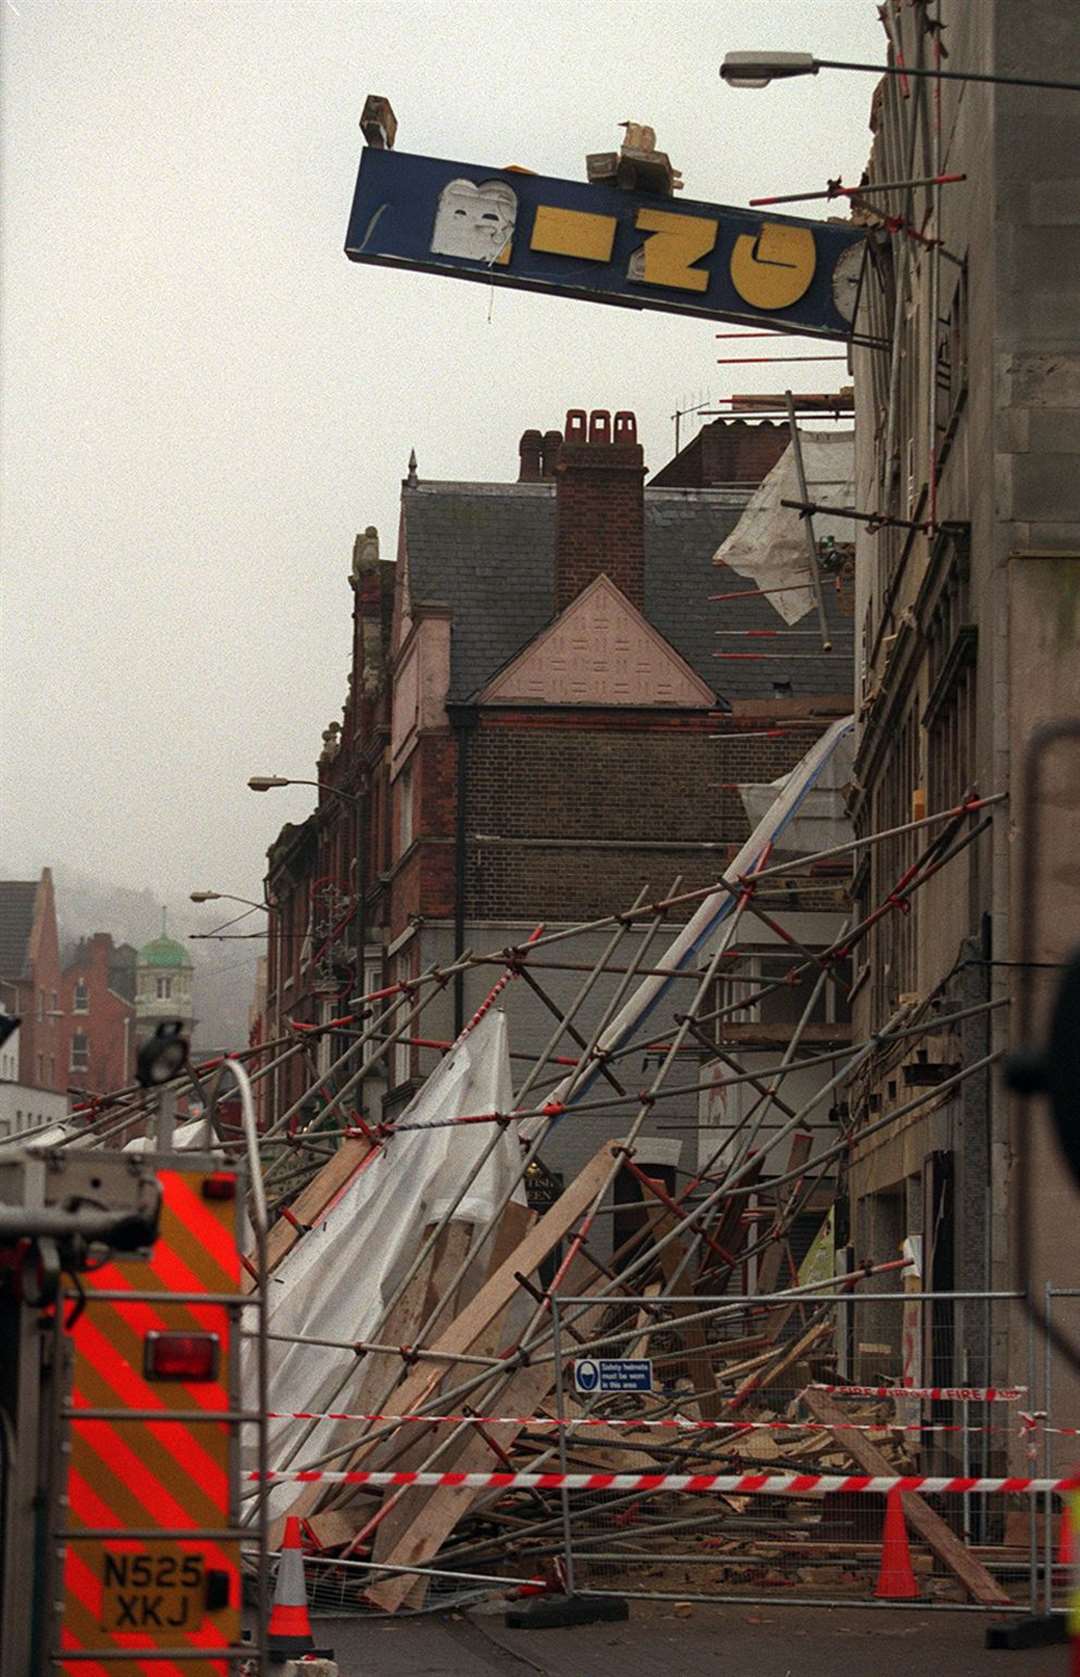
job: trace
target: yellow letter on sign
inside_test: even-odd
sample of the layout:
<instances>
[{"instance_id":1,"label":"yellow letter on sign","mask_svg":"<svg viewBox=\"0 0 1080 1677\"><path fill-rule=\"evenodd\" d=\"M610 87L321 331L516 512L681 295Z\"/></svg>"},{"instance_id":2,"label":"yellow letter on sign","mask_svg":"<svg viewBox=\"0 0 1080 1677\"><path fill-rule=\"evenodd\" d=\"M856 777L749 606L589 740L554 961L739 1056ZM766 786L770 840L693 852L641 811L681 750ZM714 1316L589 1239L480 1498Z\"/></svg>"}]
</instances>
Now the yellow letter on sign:
<instances>
[{"instance_id":1,"label":"yellow letter on sign","mask_svg":"<svg viewBox=\"0 0 1080 1677\"><path fill-rule=\"evenodd\" d=\"M696 269L690 265L709 253L715 244L719 222L714 220L651 209L638 210L635 226L653 234L630 259L629 279L641 282L703 292L708 288L710 276L707 271Z\"/></svg>"},{"instance_id":2,"label":"yellow letter on sign","mask_svg":"<svg viewBox=\"0 0 1080 1677\"><path fill-rule=\"evenodd\" d=\"M603 262L610 260L617 224L615 216L584 212L540 205L536 211L530 248L539 251Z\"/></svg>"},{"instance_id":3,"label":"yellow letter on sign","mask_svg":"<svg viewBox=\"0 0 1080 1677\"><path fill-rule=\"evenodd\" d=\"M740 297L756 307L771 310L786 308L803 296L811 284L816 266L816 248L812 229L765 222L756 237L748 234L740 235L736 240L730 263L731 280Z\"/></svg>"}]
</instances>

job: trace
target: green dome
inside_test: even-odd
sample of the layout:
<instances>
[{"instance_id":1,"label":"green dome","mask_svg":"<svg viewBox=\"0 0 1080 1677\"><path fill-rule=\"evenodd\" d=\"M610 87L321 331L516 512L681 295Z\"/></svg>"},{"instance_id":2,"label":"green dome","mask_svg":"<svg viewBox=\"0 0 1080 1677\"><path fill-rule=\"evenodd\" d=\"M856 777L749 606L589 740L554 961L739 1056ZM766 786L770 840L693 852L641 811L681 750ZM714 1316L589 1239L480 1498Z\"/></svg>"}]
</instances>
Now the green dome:
<instances>
[{"instance_id":1,"label":"green dome","mask_svg":"<svg viewBox=\"0 0 1080 1677\"><path fill-rule=\"evenodd\" d=\"M163 934L138 950L138 965L167 968L190 967L192 964L183 945Z\"/></svg>"}]
</instances>

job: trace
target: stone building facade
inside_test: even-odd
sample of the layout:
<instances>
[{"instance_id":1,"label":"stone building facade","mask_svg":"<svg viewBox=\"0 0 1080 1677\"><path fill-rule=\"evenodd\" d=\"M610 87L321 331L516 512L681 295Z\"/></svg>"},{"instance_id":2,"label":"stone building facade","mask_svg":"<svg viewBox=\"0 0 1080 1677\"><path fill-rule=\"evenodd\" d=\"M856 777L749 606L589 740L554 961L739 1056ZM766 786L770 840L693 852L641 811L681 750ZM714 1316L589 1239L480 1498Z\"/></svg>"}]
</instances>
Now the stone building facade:
<instances>
[{"instance_id":1,"label":"stone building facade","mask_svg":"<svg viewBox=\"0 0 1080 1677\"><path fill-rule=\"evenodd\" d=\"M1080 712L1080 112L1075 92L907 79L892 74L880 83L872 104L870 182L949 174L959 182L874 198L919 235L877 235L860 324L885 347L854 351L858 508L908 521L857 537L857 829L868 834L953 806L968 793L1006 796L973 842L912 898L910 913L884 916L858 954L855 1031L863 1037L904 1004L987 1008L914 1050L881 1056L851 1093L855 1117L884 1116L936 1076L1015 1046L1025 994L1038 1022L1056 963L1080 937L1080 885L1073 850L1080 772L1075 746L1055 749L1042 780L1042 848L1031 853L1020 792L1034 732L1042 724ZM923 1236L925 1285L965 1289L1075 1282L1075 1199L1042 1123L1011 1107L996 1066L853 1150L851 1165L852 1218L861 1253L893 1257L906 1235ZM940 0L932 20L920 6L889 11L894 52L909 66L1080 81L1080 33L1073 1ZM928 840L910 833L873 848L855 876L857 915L881 902ZM1013 1193L1019 1149L1029 1150L1040 1199L1034 1250L1016 1252ZM953 1346L943 1334L933 1383L988 1373L991 1341Z\"/></svg>"}]
</instances>

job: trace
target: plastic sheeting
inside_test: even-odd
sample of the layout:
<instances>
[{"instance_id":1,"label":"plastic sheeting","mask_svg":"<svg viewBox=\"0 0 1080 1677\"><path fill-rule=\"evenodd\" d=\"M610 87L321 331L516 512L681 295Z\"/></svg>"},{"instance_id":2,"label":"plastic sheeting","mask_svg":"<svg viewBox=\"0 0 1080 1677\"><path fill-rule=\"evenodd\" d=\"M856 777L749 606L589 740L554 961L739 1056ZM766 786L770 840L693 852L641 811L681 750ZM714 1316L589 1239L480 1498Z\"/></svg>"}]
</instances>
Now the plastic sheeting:
<instances>
[{"instance_id":1,"label":"plastic sheeting","mask_svg":"<svg viewBox=\"0 0 1080 1677\"><path fill-rule=\"evenodd\" d=\"M849 735L839 743L792 818L777 836L774 845L774 854L809 854L848 842L855 836L847 813L846 794L853 773L854 737ZM770 810L792 779L789 772L770 783L740 784L738 790L752 828L766 819Z\"/></svg>"},{"instance_id":2,"label":"plastic sheeting","mask_svg":"<svg viewBox=\"0 0 1080 1677\"><path fill-rule=\"evenodd\" d=\"M752 496L736 526L715 554L714 563L727 565L739 575L753 580L761 589L782 590L768 595L769 602L787 624L794 624L814 608L814 597L810 582L805 524L797 510L780 506L781 499L801 500L793 451L790 444ZM823 433L799 430L809 499L829 507L854 505L854 436L851 431ZM828 538L843 544L852 542L852 521L814 514L813 532L817 541Z\"/></svg>"},{"instance_id":3,"label":"plastic sheeting","mask_svg":"<svg viewBox=\"0 0 1080 1677\"><path fill-rule=\"evenodd\" d=\"M409 1131L391 1138L353 1180L327 1217L303 1236L271 1274L269 1331L351 1341L373 1336L385 1308L417 1250L424 1229L447 1213L492 1135L487 1125ZM468 1113L510 1109L513 1098L506 1023L503 1015L493 1008L446 1054L400 1119L422 1125ZM270 1341L270 1409L286 1412L345 1409L362 1365L352 1352L311 1344L289 1345ZM453 1214L453 1220L473 1223L476 1243L520 1167L520 1151L514 1134L505 1131ZM310 1423L271 1421L270 1462L279 1465ZM323 1421L304 1442L301 1454L305 1461L332 1449L341 1424ZM254 1345L246 1344L242 1379L249 1401L255 1399ZM295 1496L295 1486L285 1485L270 1500L273 1513L284 1512ZM522 1187L513 1196L525 1203Z\"/></svg>"}]
</instances>

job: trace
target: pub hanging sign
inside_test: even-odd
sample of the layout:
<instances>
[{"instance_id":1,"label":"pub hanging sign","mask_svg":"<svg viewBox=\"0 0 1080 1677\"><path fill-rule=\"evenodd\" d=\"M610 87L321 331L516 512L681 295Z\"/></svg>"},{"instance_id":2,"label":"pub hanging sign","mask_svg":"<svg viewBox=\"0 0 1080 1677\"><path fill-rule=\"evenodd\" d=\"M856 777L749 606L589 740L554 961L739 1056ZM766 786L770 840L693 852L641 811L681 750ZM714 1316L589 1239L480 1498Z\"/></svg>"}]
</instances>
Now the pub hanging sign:
<instances>
[{"instance_id":1,"label":"pub hanging sign","mask_svg":"<svg viewBox=\"0 0 1080 1677\"><path fill-rule=\"evenodd\" d=\"M497 169L367 147L362 155L345 246L347 256L357 262L399 267L625 307L651 309L745 323L764 323L814 336L850 340L863 274L867 231L861 227L800 219L543 176L512 168Z\"/></svg>"}]
</instances>

